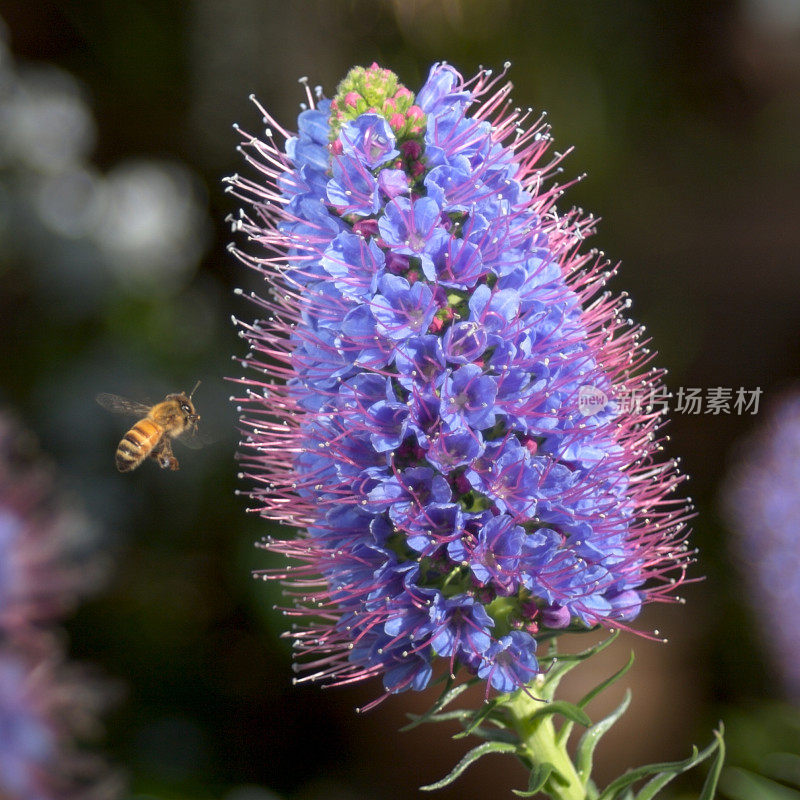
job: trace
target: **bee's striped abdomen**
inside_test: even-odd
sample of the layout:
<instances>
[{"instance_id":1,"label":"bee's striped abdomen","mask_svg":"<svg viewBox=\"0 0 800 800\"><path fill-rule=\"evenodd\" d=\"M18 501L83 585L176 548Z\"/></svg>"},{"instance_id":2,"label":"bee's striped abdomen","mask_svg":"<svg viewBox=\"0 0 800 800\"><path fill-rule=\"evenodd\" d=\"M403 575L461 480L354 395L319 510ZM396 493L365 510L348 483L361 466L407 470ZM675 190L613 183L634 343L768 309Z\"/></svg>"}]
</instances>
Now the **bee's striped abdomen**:
<instances>
[{"instance_id":1,"label":"bee's striped abdomen","mask_svg":"<svg viewBox=\"0 0 800 800\"><path fill-rule=\"evenodd\" d=\"M162 429L150 420L145 418L136 423L125 435L119 444L116 453L116 467L121 472L127 472L139 466L158 443L163 433Z\"/></svg>"}]
</instances>

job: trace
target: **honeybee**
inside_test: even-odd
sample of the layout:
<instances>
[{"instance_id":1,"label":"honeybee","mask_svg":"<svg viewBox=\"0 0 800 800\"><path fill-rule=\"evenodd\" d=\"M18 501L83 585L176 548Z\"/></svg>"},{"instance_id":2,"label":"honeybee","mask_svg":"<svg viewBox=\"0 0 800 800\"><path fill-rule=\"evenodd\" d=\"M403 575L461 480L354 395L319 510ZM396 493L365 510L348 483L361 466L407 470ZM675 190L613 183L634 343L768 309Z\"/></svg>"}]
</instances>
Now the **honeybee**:
<instances>
[{"instance_id":1,"label":"honeybee","mask_svg":"<svg viewBox=\"0 0 800 800\"><path fill-rule=\"evenodd\" d=\"M179 463L172 450L172 440L185 434L189 434L183 441L190 446L201 446L194 437L197 433L197 423L201 417L196 413L192 400L192 396L200 384L199 380L190 394L178 393L168 394L164 401L151 406L132 401L116 395L103 393L97 395L96 400L103 407L113 412L133 415L141 417L125 435L117 447L115 459L117 469L121 472L128 472L138 467L148 456L156 461L162 469L178 470Z\"/></svg>"}]
</instances>

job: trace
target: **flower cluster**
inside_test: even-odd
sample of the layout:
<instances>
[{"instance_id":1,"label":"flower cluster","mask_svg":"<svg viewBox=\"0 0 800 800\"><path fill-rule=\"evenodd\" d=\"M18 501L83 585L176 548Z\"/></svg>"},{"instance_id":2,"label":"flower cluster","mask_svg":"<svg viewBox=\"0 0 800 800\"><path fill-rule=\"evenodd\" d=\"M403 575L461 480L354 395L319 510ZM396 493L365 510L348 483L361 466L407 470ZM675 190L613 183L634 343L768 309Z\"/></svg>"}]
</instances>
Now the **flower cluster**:
<instances>
[{"instance_id":1,"label":"flower cluster","mask_svg":"<svg viewBox=\"0 0 800 800\"><path fill-rule=\"evenodd\" d=\"M14 800L102 800L119 795L119 781L99 757L79 749L74 737L95 733L97 712L109 700L108 684L95 678L89 671L66 660L55 625L81 596L95 587L100 573L98 562L87 558L86 519L53 490L52 477L42 463L33 439L0 413L0 796Z\"/></svg>"},{"instance_id":2,"label":"flower cluster","mask_svg":"<svg viewBox=\"0 0 800 800\"><path fill-rule=\"evenodd\" d=\"M387 693L426 687L437 656L486 680L487 687L510 692L537 675L536 638L541 631L599 624L626 627L647 600L669 599L692 557L685 544L686 502L669 496L681 481L673 462L658 462L658 412L622 411L613 398L616 391L658 387L663 374L650 368L639 330L624 314L630 302L602 290L614 271L598 252L578 252L595 223L576 210L561 215L554 206L564 187L551 182L561 156L542 163L551 136L541 118L526 130L526 114L508 104L509 85L485 71L466 83L454 68L437 63L416 98L378 65L350 72L332 101L308 92L309 107L299 115L297 136L287 133L270 118L266 142L246 135L242 151L264 180L233 176L230 190L254 209L233 221L260 250L255 254L233 250L244 263L262 272L270 284L269 297L252 296L266 318L238 325L251 350L244 362L268 378L242 378L243 474L257 483L250 493L264 517L304 529L298 539L266 539L262 545L299 563L263 575L285 580L297 603L285 613L298 618L291 635L313 678L343 683L381 674ZM583 386L613 399L588 413L578 406ZM287 137L284 152L274 142L273 129Z\"/></svg>"},{"instance_id":3,"label":"flower cluster","mask_svg":"<svg viewBox=\"0 0 800 800\"><path fill-rule=\"evenodd\" d=\"M56 642L41 636L24 643L0 644L0 788L3 798L10 800L105 800L122 795L119 777L111 771L101 757L78 746L75 739L96 736L98 726L97 717L108 702L109 694L102 681L90 671L65 660Z\"/></svg>"},{"instance_id":4,"label":"flower cluster","mask_svg":"<svg viewBox=\"0 0 800 800\"><path fill-rule=\"evenodd\" d=\"M800 552L797 545L797 520L800 515L800 395L796 390L781 399L758 429L739 446L736 460L724 487L722 498L724 512L732 531L736 532L735 547L749 591L748 596L761 620L779 620L778 624L767 624L761 627L767 632L766 643L781 676L785 691L794 702L800 701L800 633L793 610L800 602Z\"/></svg>"},{"instance_id":5,"label":"flower cluster","mask_svg":"<svg viewBox=\"0 0 800 800\"><path fill-rule=\"evenodd\" d=\"M0 630L12 635L33 625L48 624L61 619L76 606L79 599L96 588L102 576L102 564L90 556L91 523L75 505L66 503L52 491L52 476L41 462L35 442L30 436L20 431L6 418L0 416L0 565Z\"/></svg>"}]
</instances>

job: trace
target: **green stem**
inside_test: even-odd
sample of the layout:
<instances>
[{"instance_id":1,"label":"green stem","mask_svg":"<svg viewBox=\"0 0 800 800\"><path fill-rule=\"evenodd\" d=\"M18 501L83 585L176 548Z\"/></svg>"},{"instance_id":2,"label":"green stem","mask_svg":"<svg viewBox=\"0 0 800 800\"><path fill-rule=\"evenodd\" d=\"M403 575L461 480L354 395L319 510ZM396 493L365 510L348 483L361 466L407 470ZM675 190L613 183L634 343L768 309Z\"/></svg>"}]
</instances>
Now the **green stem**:
<instances>
[{"instance_id":1,"label":"green stem","mask_svg":"<svg viewBox=\"0 0 800 800\"><path fill-rule=\"evenodd\" d=\"M511 714L514 726L530 762L534 764L551 764L553 771L541 790L555 800L587 800L586 788L583 784L567 751L565 742L558 741L552 713L532 718L535 712L541 710L543 702L549 702L551 698L545 698L538 694L538 681L534 681L528 686L526 691L520 690L510 697L506 706Z\"/></svg>"}]
</instances>

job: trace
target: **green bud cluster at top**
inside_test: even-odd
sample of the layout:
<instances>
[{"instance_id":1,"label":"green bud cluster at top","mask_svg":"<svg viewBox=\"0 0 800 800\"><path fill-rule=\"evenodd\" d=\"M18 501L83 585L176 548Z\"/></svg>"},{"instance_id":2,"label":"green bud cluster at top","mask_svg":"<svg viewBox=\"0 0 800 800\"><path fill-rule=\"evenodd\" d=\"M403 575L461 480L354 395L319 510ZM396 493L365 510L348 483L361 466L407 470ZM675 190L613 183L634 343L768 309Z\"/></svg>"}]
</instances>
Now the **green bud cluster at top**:
<instances>
[{"instance_id":1,"label":"green bud cluster at top","mask_svg":"<svg viewBox=\"0 0 800 800\"><path fill-rule=\"evenodd\" d=\"M352 68L339 85L336 94L331 103L330 133L331 142L336 139L343 125L365 113L378 113L386 119L398 140L419 137L425 129L426 117L421 108L415 104L415 94L398 81L397 76L391 71L373 64L369 68L359 67Z\"/></svg>"}]
</instances>

